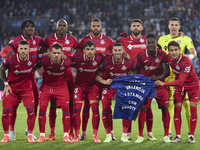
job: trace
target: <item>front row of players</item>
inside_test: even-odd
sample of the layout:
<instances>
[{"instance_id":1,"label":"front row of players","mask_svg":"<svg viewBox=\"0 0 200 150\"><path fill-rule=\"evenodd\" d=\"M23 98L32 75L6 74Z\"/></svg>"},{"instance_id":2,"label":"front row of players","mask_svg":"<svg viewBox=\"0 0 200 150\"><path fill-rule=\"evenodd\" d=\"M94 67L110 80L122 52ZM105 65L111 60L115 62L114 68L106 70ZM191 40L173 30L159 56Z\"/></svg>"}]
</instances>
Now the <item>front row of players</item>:
<instances>
[{"instance_id":1,"label":"front row of players","mask_svg":"<svg viewBox=\"0 0 200 150\"><path fill-rule=\"evenodd\" d=\"M38 55L33 52L29 52L29 44L26 40L19 43L18 53L14 54L11 58L6 58L0 69L0 74L5 85L3 100L3 105L2 122L5 135L1 142L9 142L9 112L13 110L13 105L20 102L22 100L27 110L28 138L28 142L35 142L32 133L35 124L34 103L34 98L29 80L32 72L41 67L45 68L44 69L40 98L39 122L40 136L38 142L42 142L46 141L45 134L46 111L49 100L53 97L57 99L57 107L62 107L63 117L62 116L64 135L63 142L80 142L80 131L81 119L80 114L83 100L88 99L90 103L92 111L93 142L101 142L98 136L99 120L100 122L99 109L100 91L99 87L95 84L95 80L104 85L102 92L102 117L107 136L104 142L112 142L111 129L111 122L112 118L110 115L112 98L116 91L110 89L108 85L112 84L112 79L130 73L139 73L143 68L144 75L155 81L156 89L158 97L156 98L159 107L162 111L162 117L164 129L164 137L161 139L165 142L171 142L168 136L169 124L168 99L167 86L175 86L174 98L175 108L175 114L174 118L175 128L177 136L172 142L181 142L181 107L186 90L189 96L191 116L190 119L190 135L187 140L191 143L195 143L194 136L197 120L197 105L199 98L199 82L191 61L187 56L180 54L180 47L178 43L174 41L170 42L168 46L169 51L169 55L156 47L157 41L155 35L149 34L146 39L146 43L147 49L137 55L136 68L132 59L125 60L123 56L124 51L121 43L117 42L113 45L113 54L106 55L95 53L95 44L91 41L85 42L83 53L78 53L68 57L62 56L62 46L57 43L51 47L52 51L50 56ZM73 119L75 134L73 141L69 138L70 119L69 110L69 96L66 83L65 72L69 67L75 67L77 70L77 76L75 81L74 98L74 108ZM150 104L152 100L146 100L139 114L139 138L134 142L140 143L144 140L143 133L144 124L146 119L146 115L145 111ZM130 125L131 121L123 119L123 130L121 142L129 142L127 136L127 132ZM176 76L176 80L172 82L164 82L164 79L170 74L168 63ZM9 69L8 80L6 79L5 70ZM106 71L104 78L101 77Z\"/></svg>"}]
</instances>

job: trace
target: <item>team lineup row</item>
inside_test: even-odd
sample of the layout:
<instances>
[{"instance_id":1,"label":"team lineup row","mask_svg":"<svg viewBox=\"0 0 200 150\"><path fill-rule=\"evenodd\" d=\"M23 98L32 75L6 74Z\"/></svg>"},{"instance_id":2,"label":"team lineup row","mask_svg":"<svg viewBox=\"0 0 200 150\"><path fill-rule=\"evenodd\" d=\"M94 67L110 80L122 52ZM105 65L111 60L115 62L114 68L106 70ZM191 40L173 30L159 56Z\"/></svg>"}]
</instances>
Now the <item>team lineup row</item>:
<instances>
[{"instance_id":1,"label":"team lineup row","mask_svg":"<svg viewBox=\"0 0 200 150\"><path fill-rule=\"evenodd\" d=\"M164 133L163 141L170 142L172 137L170 121L175 120L176 136L172 142L181 142L181 119L180 115L182 103L186 105L186 108L189 114L187 119L189 136L188 141L194 144L194 132L196 127L197 117L198 89L198 79L193 68L192 63L189 59L196 57L196 51L190 38L186 36L179 36L180 20L174 17L170 19L169 24L170 34L166 36L161 37L158 41L159 48L156 48L157 44L157 40L155 36L150 33L147 37L141 35L142 28L142 21L139 19L134 19L129 30L133 31L130 36L119 38L117 42L113 43L111 39L101 33L102 26L100 20L96 18L91 23L91 28L92 32L81 40L79 44L74 36L67 34L67 21L60 19L57 24L57 33L48 36L43 40L39 37L33 35L35 27L34 23L30 19L22 23L23 34L13 39L0 53L4 58L13 49L14 55L6 58L1 67L0 71L2 79L5 84L3 103L2 123L5 135L1 142L7 142L11 139L14 139L14 127L16 115L16 110L20 101L23 101L27 110L28 138L28 142L34 142L34 136L32 133L34 126L38 103L38 89L32 72L38 68L44 67L42 89L41 87L39 118L40 138L36 142L42 142L56 139L55 132L56 107L61 107L63 112L64 142L77 142L86 138L86 129L90 106L92 110L93 142L101 142L98 137L99 117L99 101L101 96L103 108L102 113L103 122L107 136L104 142L109 142L115 139L112 124L112 119L111 100L116 91L110 89L108 85L112 84L112 79L125 74L139 73L143 74L156 82L157 101L162 112L163 119ZM144 124L147 119L148 139L155 140L152 134L152 113L150 105L150 100L146 100L139 114L139 137L135 142L140 143L144 140L143 133ZM131 120L122 119L123 131L121 141L128 142L131 137ZM46 111L48 103L51 98L51 106L49 114L50 125L51 131L50 135L46 140L45 135ZM81 123L80 114L83 99L85 104L84 104L82 124L82 134L80 137L80 127ZM75 84L70 67L72 66L77 69L77 74ZM171 88L169 94L166 86L176 86L173 98L173 87ZM189 58L181 53L184 53L186 47L190 53ZM172 71L170 74L168 62L176 76L176 81ZM9 69L8 80L6 78L5 73L5 69ZM71 56L73 48L77 49L75 54ZM188 95L183 102L187 90ZM125 51L129 58L124 56ZM163 81L169 74L166 82ZM48 48L50 52L44 53ZM113 53L108 55L108 50ZM9 113L12 114L9 120ZM9 135L9 125L10 127L10 138ZM175 113L173 118L173 108ZM75 131L75 136L73 133L73 128ZM69 94L65 91L69 90ZM94 84L96 79L97 84ZM39 45L41 47L38 51ZM171 108L171 113L169 114Z\"/></svg>"}]
</instances>

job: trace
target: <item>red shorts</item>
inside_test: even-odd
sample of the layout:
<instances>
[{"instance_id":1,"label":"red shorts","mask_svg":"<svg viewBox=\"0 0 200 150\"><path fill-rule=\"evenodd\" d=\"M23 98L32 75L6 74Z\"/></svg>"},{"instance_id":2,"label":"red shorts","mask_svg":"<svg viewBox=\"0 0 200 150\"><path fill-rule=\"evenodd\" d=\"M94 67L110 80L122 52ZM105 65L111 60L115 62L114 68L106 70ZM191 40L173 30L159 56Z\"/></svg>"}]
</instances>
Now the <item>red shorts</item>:
<instances>
[{"instance_id":1,"label":"red shorts","mask_svg":"<svg viewBox=\"0 0 200 150\"><path fill-rule=\"evenodd\" d=\"M161 87L156 87L157 98L156 96L155 98L158 104L158 108L161 109L163 107L168 106L168 90L166 86L161 86L163 87L159 86ZM146 99L142 107L149 107L151 103L152 99Z\"/></svg>"},{"instance_id":2,"label":"red shorts","mask_svg":"<svg viewBox=\"0 0 200 150\"><path fill-rule=\"evenodd\" d=\"M199 100L199 85L195 87L186 87L174 86L174 95L173 93L174 98L174 102L175 104L178 103L183 103L183 102L186 92L188 93L189 101L196 102L200 101Z\"/></svg>"},{"instance_id":3,"label":"red shorts","mask_svg":"<svg viewBox=\"0 0 200 150\"><path fill-rule=\"evenodd\" d=\"M65 105L69 103L69 97L68 88L66 84L56 87L46 86L48 85L42 85L41 89L40 98L40 105L48 105L48 104L50 100L51 97L56 98L56 105L59 106Z\"/></svg>"},{"instance_id":4,"label":"red shorts","mask_svg":"<svg viewBox=\"0 0 200 150\"><path fill-rule=\"evenodd\" d=\"M89 101L92 100L98 100L98 101L100 100L99 91L99 87L95 85L91 87L85 87L75 86L74 91L74 102L77 101L83 101L84 99L88 99Z\"/></svg>"},{"instance_id":5,"label":"red shorts","mask_svg":"<svg viewBox=\"0 0 200 150\"><path fill-rule=\"evenodd\" d=\"M111 90L110 87L105 87L107 88L103 88L102 91L102 99L101 97L102 101L112 101L113 97L116 93L116 89Z\"/></svg>"},{"instance_id":6,"label":"red shorts","mask_svg":"<svg viewBox=\"0 0 200 150\"><path fill-rule=\"evenodd\" d=\"M34 108L34 100L35 102L32 90L23 90L19 89L21 90L12 90L12 94L10 91L6 98L5 94L2 98L3 100L3 108L9 109L12 110L12 105L16 103L21 103L21 101L23 101L25 108Z\"/></svg>"}]
</instances>

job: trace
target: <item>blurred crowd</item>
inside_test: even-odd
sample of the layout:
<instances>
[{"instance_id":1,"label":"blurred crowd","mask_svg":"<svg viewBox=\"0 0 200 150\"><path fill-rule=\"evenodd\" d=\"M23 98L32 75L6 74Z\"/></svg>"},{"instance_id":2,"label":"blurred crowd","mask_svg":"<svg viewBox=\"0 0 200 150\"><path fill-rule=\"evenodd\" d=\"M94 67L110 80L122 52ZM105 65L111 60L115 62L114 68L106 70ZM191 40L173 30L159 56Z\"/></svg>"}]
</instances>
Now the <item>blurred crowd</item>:
<instances>
[{"instance_id":1,"label":"blurred crowd","mask_svg":"<svg viewBox=\"0 0 200 150\"><path fill-rule=\"evenodd\" d=\"M74 36L76 36L79 40L90 32L90 21L96 17L101 19L103 27L102 32L115 40L119 37L121 32L124 31L130 33L129 29L131 20L134 18L140 18L144 23L144 30L142 34L145 35L149 33L153 33L158 37L169 33L168 26L168 22L169 18L176 16L181 19L181 31L185 33L188 36L192 38L196 49L198 53L198 58L200 55L200 13L199 8L200 4L200 0L131 0L64 0L33 0L1 0L0 5L0 19L11 19L15 17L22 17L23 22L23 17L49 18L49 22L47 30L45 31L41 29L36 29L38 35L44 38L45 36L55 32L55 22L62 18L68 21L69 26L69 30L72 31ZM6 45L9 41L9 40L18 35L22 32L18 30L16 31L14 30L10 31L0 25L0 41L4 41L3 42L2 46ZM195 68L200 79L200 62L197 57L193 62Z\"/></svg>"}]
</instances>

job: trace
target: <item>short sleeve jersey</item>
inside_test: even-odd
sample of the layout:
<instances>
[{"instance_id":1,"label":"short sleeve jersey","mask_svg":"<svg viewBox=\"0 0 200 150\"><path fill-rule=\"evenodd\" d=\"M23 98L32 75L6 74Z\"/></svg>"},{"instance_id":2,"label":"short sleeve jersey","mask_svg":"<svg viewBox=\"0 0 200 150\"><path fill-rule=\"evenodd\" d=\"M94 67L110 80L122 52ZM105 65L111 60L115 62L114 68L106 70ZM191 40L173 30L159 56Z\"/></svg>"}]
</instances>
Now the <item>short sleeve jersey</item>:
<instances>
[{"instance_id":1,"label":"short sleeve jersey","mask_svg":"<svg viewBox=\"0 0 200 150\"><path fill-rule=\"evenodd\" d=\"M101 33L101 34L99 38L94 38L90 32L90 35L88 36L83 37L80 41L78 45L78 48L77 49L81 51L82 52L83 52L84 44L86 41L90 41L89 40L94 42L96 46L96 53L102 53L107 54L108 52L112 52L113 44L113 40L109 37Z\"/></svg>"},{"instance_id":2,"label":"short sleeve jersey","mask_svg":"<svg viewBox=\"0 0 200 150\"><path fill-rule=\"evenodd\" d=\"M75 81L75 85L83 87L90 87L94 85L95 83L95 76L98 69L101 63L106 56L106 55L99 53L95 53L95 54L92 60L87 60L85 54L83 53L76 53L71 57L70 58L75 65L77 70L77 75Z\"/></svg>"},{"instance_id":3,"label":"short sleeve jersey","mask_svg":"<svg viewBox=\"0 0 200 150\"><path fill-rule=\"evenodd\" d=\"M180 59L179 57L178 61L174 61L171 57L172 56L168 55L167 59L169 63L170 67L171 66L173 73L174 71L176 81L178 78L179 80L179 75L182 74L188 74L188 75L185 81L182 86L185 87L193 87L198 85L199 83L199 81L192 64L192 62L188 57L181 54L180 55Z\"/></svg>"},{"instance_id":4,"label":"short sleeve jersey","mask_svg":"<svg viewBox=\"0 0 200 150\"><path fill-rule=\"evenodd\" d=\"M47 49L45 50L49 49L50 52L51 50L51 46L56 43L58 43L62 45L63 47L63 52L65 56L69 56L72 55L72 50L73 48L76 49L78 45L77 39L73 36L71 35L67 35L67 33L64 39L60 39L57 37L57 33L53 33L55 34L48 35L44 40L42 48Z\"/></svg>"},{"instance_id":5,"label":"short sleeve jersey","mask_svg":"<svg viewBox=\"0 0 200 150\"><path fill-rule=\"evenodd\" d=\"M17 53L18 45L20 41L25 40L29 42L30 46L30 52L36 52L38 51L38 47L41 46L42 46L43 42L43 39L41 37L34 35L33 34L32 39L24 39L26 38L22 35L20 35L16 37L11 40L8 45L12 47L14 53Z\"/></svg>"},{"instance_id":6,"label":"short sleeve jersey","mask_svg":"<svg viewBox=\"0 0 200 150\"><path fill-rule=\"evenodd\" d=\"M43 77L42 85L43 84L44 86L44 84L49 86L56 87L60 86L64 84L66 84L65 79L65 73L68 68L72 66L72 62L71 61L68 57L63 60L62 60L60 64L56 64L52 62L51 58L49 56L45 56L41 58L40 57L38 64L39 66L44 68Z\"/></svg>"},{"instance_id":7,"label":"short sleeve jersey","mask_svg":"<svg viewBox=\"0 0 200 150\"><path fill-rule=\"evenodd\" d=\"M7 58L3 61L2 66L6 69L8 69L8 82L12 90L13 89L31 89L31 83L30 81L32 72L31 72L33 67L36 63L38 59L37 53L35 52L30 52L28 57L26 61L21 61L18 53L16 53L11 57Z\"/></svg>"},{"instance_id":8,"label":"short sleeve jersey","mask_svg":"<svg viewBox=\"0 0 200 150\"><path fill-rule=\"evenodd\" d=\"M155 75L157 76L162 74L163 72L163 65L166 64L168 65L167 58L167 54L162 50L157 48L156 51L155 55L151 57L148 53L147 49L146 51L145 49L144 51L139 53L137 57L137 65L139 68L140 66L142 70L143 68L144 75L148 77L153 76L151 75ZM161 80L164 81L164 80L165 79Z\"/></svg>"},{"instance_id":9,"label":"short sleeve jersey","mask_svg":"<svg viewBox=\"0 0 200 150\"><path fill-rule=\"evenodd\" d=\"M146 36L142 36L138 39L134 39L132 35L131 35L127 37L122 37L117 40L120 42L121 42L124 48L125 52L129 54L132 59L133 59L135 63L134 65L136 65L137 55L139 53L146 49L146 45L145 44L146 40Z\"/></svg>"}]
</instances>

